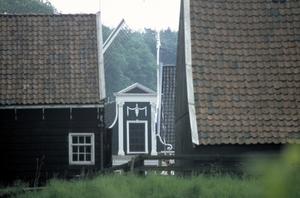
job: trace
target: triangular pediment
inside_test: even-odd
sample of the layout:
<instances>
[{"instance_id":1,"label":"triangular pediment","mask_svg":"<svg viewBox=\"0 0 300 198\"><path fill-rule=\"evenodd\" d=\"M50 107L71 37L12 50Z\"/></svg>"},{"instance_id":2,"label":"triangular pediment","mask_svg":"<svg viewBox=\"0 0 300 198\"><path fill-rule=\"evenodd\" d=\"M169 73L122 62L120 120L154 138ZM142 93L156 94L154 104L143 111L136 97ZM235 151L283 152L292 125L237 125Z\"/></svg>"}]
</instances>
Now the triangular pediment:
<instances>
[{"instance_id":1,"label":"triangular pediment","mask_svg":"<svg viewBox=\"0 0 300 198\"><path fill-rule=\"evenodd\" d=\"M128 94L156 94L156 92L138 83L136 83L132 85L118 92L117 91L117 95Z\"/></svg>"}]
</instances>

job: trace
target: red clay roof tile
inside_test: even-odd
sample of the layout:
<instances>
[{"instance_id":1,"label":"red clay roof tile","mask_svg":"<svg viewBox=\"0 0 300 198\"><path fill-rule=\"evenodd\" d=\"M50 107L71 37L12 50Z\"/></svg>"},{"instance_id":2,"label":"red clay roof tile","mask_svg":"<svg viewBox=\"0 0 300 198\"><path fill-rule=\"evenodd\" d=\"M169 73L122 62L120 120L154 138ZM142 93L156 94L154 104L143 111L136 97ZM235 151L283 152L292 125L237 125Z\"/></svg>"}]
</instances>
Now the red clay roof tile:
<instances>
[{"instance_id":1,"label":"red clay roof tile","mask_svg":"<svg viewBox=\"0 0 300 198\"><path fill-rule=\"evenodd\" d=\"M1 66L0 73L2 77L0 86L1 94L1 101L2 105L56 104L79 104L100 103L97 49L96 15L85 15L0 15L1 32L0 33L0 54Z\"/></svg>"},{"instance_id":2,"label":"red clay roof tile","mask_svg":"<svg viewBox=\"0 0 300 198\"><path fill-rule=\"evenodd\" d=\"M229 144L300 143L300 59L300 5L300 1L288 1L284 3L273 3L267 0L246 0L228 1L206 0L190 0L190 7L192 58L194 85L194 93L200 98L195 100L195 105L197 117L200 144Z\"/></svg>"}]
</instances>

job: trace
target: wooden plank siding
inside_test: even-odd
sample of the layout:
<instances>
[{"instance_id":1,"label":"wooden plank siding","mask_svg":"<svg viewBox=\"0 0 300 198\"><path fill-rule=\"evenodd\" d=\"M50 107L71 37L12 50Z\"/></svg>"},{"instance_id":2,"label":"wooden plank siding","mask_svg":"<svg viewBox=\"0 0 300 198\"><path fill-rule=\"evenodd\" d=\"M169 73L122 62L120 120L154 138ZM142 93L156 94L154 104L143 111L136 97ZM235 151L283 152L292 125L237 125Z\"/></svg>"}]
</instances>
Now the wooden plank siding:
<instances>
[{"instance_id":1,"label":"wooden plank siding","mask_svg":"<svg viewBox=\"0 0 300 198\"><path fill-rule=\"evenodd\" d=\"M0 110L0 146L1 166L0 173L2 182L10 182L17 179L25 180L31 182L35 179L37 165L41 164L43 158L40 174L40 179L44 182L48 178L55 176L69 178L80 174L83 168L87 171L93 171L101 169L101 158L107 159L107 156L100 156L101 144L101 132L106 139L103 123L99 120L100 116L104 117L104 110L95 108L83 109L73 109L70 115L70 108L64 109L44 109L44 114L42 109L29 109L7 110ZM70 132L79 133L94 133L95 141L95 165L69 165L69 141L68 136ZM106 167L108 162L102 162Z\"/></svg>"},{"instance_id":2,"label":"wooden plank siding","mask_svg":"<svg viewBox=\"0 0 300 198\"><path fill-rule=\"evenodd\" d=\"M185 55L185 46L184 33L185 33L183 25L183 9L182 11L183 6L181 4L180 17L180 24L178 34L178 42L179 44L177 50L177 62L176 60L177 65L176 69L175 102L174 117L175 115L175 146L176 144L175 151L176 155L181 155L188 154L192 153L193 149L193 145L191 143L191 130L189 112L188 106L187 89L186 90L187 84L186 74ZM184 161L180 160L176 161L177 166L186 166L191 165L189 160Z\"/></svg>"}]
</instances>

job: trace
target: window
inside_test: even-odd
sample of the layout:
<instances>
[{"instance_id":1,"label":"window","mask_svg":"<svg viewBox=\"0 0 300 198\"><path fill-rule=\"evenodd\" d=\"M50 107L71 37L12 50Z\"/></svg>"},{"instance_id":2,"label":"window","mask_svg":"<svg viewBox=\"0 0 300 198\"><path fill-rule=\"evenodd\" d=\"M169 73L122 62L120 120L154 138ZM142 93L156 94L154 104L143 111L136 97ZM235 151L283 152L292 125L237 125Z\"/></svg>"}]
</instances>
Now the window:
<instances>
[{"instance_id":1,"label":"window","mask_svg":"<svg viewBox=\"0 0 300 198\"><path fill-rule=\"evenodd\" d=\"M127 153L148 153L148 144L147 121L127 121Z\"/></svg>"},{"instance_id":2,"label":"window","mask_svg":"<svg viewBox=\"0 0 300 198\"><path fill-rule=\"evenodd\" d=\"M95 152L94 145L94 134L92 133L70 133L69 136L69 162L70 164L87 165L93 165L94 163L94 154L95 156L94 150Z\"/></svg>"}]
</instances>

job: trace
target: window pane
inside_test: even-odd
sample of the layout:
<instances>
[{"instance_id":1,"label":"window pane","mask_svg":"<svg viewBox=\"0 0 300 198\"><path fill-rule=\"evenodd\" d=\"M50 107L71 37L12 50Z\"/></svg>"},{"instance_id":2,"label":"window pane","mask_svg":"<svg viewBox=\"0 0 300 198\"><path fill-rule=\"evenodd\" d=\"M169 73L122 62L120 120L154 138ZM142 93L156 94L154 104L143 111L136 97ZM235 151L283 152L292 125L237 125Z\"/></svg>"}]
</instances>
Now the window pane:
<instances>
[{"instance_id":1,"label":"window pane","mask_svg":"<svg viewBox=\"0 0 300 198\"><path fill-rule=\"evenodd\" d=\"M85 151L84 146L80 146L79 148L79 152L82 153L86 152Z\"/></svg>"},{"instance_id":2,"label":"window pane","mask_svg":"<svg viewBox=\"0 0 300 198\"><path fill-rule=\"evenodd\" d=\"M137 145L136 148L138 151L144 151L144 149L145 149L143 145Z\"/></svg>"},{"instance_id":3,"label":"window pane","mask_svg":"<svg viewBox=\"0 0 300 198\"><path fill-rule=\"evenodd\" d=\"M145 124L143 123L130 123L129 126L129 130L135 130L133 131L144 129L145 127L144 128Z\"/></svg>"},{"instance_id":4,"label":"window pane","mask_svg":"<svg viewBox=\"0 0 300 198\"><path fill-rule=\"evenodd\" d=\"M130 123L129 126L129 143L130 151L133 152L141 152L145 151L145 123Z\"/></svg>"},{"instance_id":5,"label":"window pane","mask_svg":"<svg viewBox=\"0 0 300 198\"><path fill-rule=\"evenodd\" d=\"M86 153L91 153L91 146L86 146Z\"/></svg>"},{"instance_id":6,"label":"window pane","mask_svg":"<svg viewBox=\"0 0 300 198\"><path fill-rule=\"evenodd\" d=\"M139 140L138 138L138 142L139 144L143 144L145 142L144 138L140 138Z\"/></svg>"},{"instance_id":7,"label":"window pane","mask_svg":"<svg viewBox=\"0 0 300 198\"><path fill-rule=\"evenodd\" d=\"M134 151L135 149L134 150L134 145L130 145L129 148L130 146L130 151Z\"/></svg>"},{"instance_id":8,"label":"window pane","mask_svg":"<svg viewBox=\"0 0 300 198\"><path fill-rule=\"evenodd\" d=\"M130 132L132 130L134 130L134 124L133 123L129 123L129 128Z\"/></svg>"},{"instance_id":9,"label":"window pane","mask_svg":"<svg viewBox=\"0 0 300 198\"><path fill-rule=\"evenodd\" d=\"M86 143L91 143L91 138L92 137L88 136L86 138Z\"/></svg>"},{"instance_id":10,"label":"window pane","mask_svg":"<svg viewBox=\"0 0 300 198\"><path fill-rule=\"evenodd\" d=\"M79 143L84 143L84 136L79 136Z\"/></svg>"},{"instance_id":11,"label":"window pane","mask_svg":"<svg viewBox=\"0 0 300 198\"><path fill-rule=\"evenodd\" d=\"M86 161L91 161L91 154L87 154L86 157Z\"/></svg>"},{"instance_id":12,"label":"window pane","mask_svg":"<svg viewBox=\"0 0 300 198\"><path fill-rule=\"evenodd\" d=\"M73 154L73 161L78 161L78 155L77 154Z\"/></svg>"},{"instance_id":13,"label":"window pane","mask_svg":"<svg viewBox=\"0 0 300 198\"><path fill-rule=\"evenodd\" d=\"M78 137L77 136L73 136L72 139L72 143L76 143L74 144L78 143Z\"/></svg>"},{"instance_id":14,"label":"window pane","mask_svg":"<svg viewBox=\"0 0 300 198\"><path fill-rule=\"evenodd\" d=\"M78 151L78 146L73 146L73 153L77 153Z\"/></svg>"},{"instance_id":15,"label":"window pane","mask_svg":"<svg viewBox=\"0 0 300 198\"><path fill-rule=\"evenodd\" d=\"M144 131L145 131L145 124L144 123L140 123L139 126L139 130Z\"/></svg>"},{"instance_id":16,"label":"window pane","mask_svg":"<svg viewBox=\"0 0 300 198\"><path fill-rule=\"evenodd\" d=\"M139 140L138 136L135 136L138 138L134 138L133 141L134 145L135 144L139 143ZM142 139L142 141L143 141L143 140Z\"/></svg>"},{"instance_id":17,"label":"window pane","mask_svg":"<svg viewBox=\"0 0 300 198\"><path fill-rule=\"evenodd\" d=\"M85 161L84 158L84 154L79 154L79 161Z\"/></svg>"}]
</instances>

